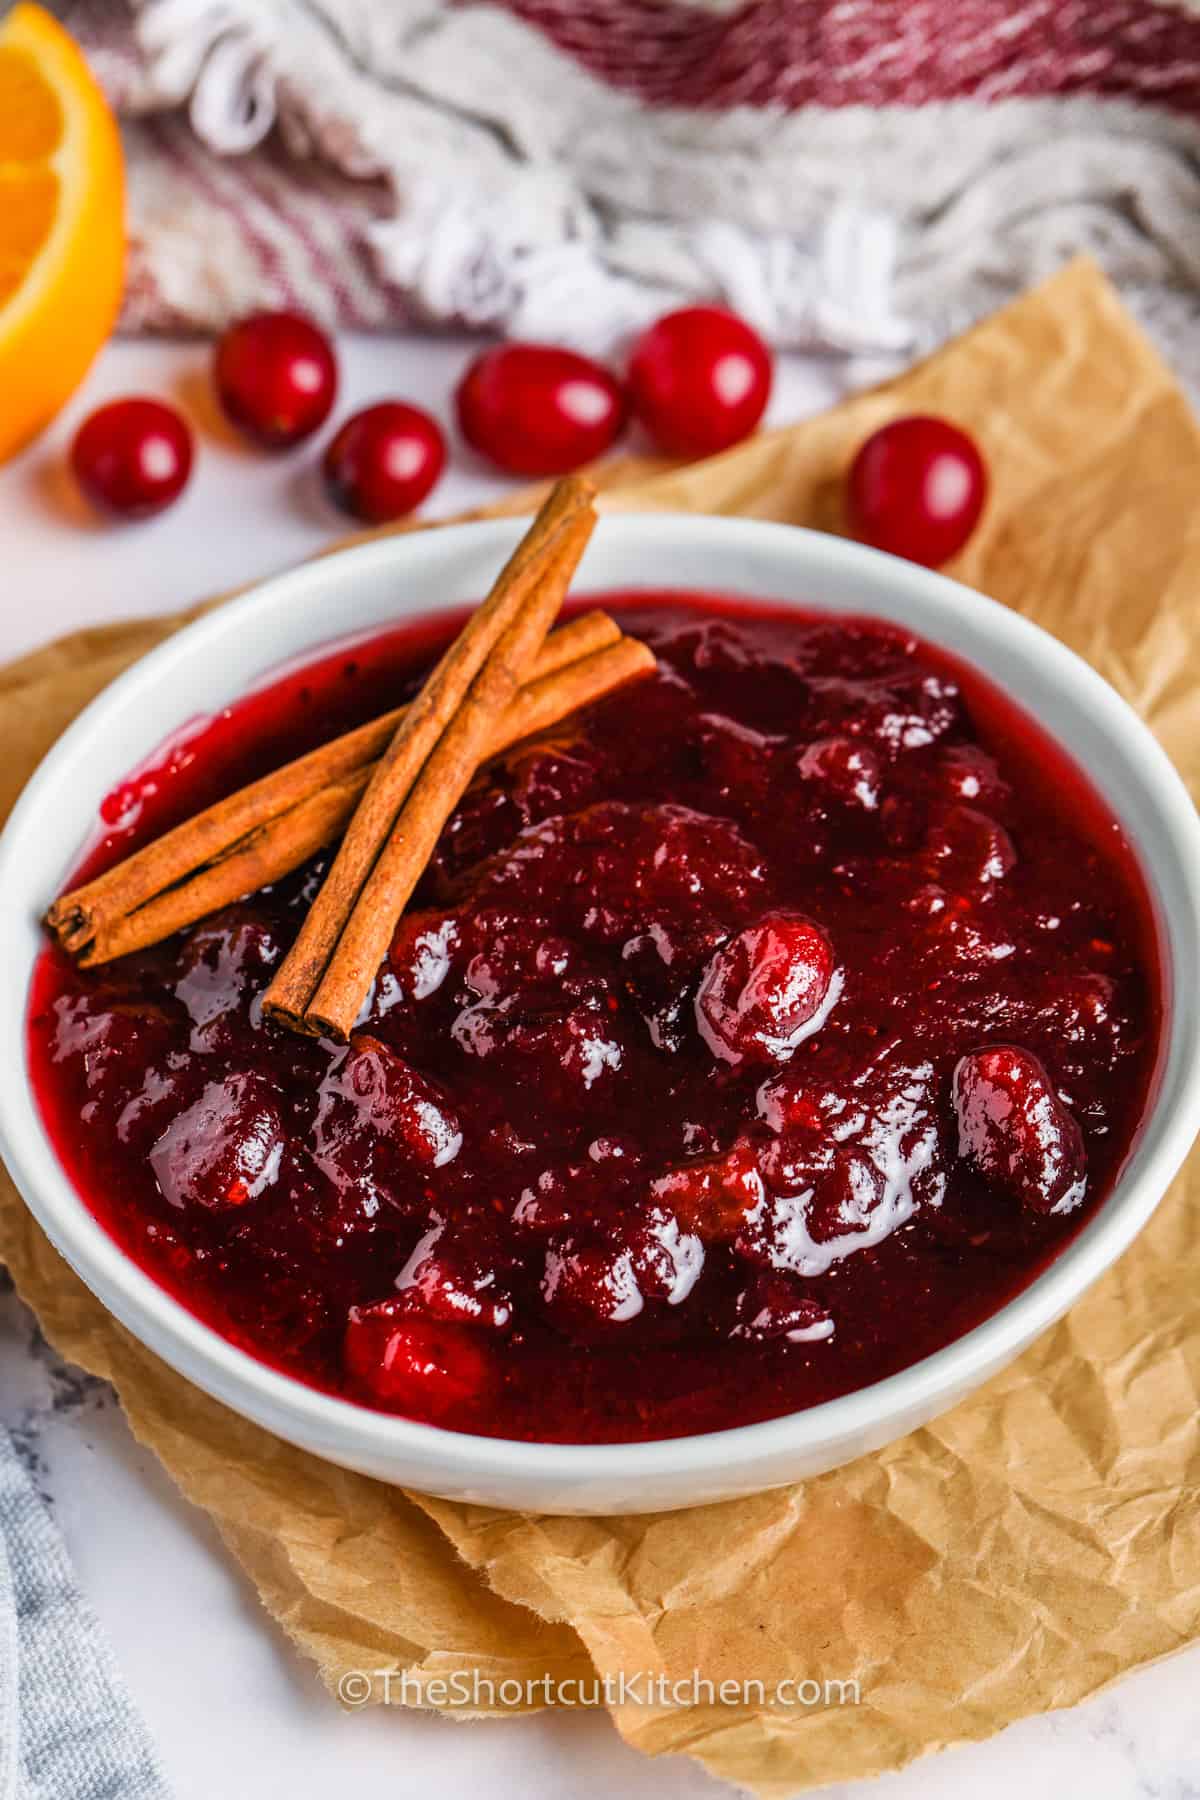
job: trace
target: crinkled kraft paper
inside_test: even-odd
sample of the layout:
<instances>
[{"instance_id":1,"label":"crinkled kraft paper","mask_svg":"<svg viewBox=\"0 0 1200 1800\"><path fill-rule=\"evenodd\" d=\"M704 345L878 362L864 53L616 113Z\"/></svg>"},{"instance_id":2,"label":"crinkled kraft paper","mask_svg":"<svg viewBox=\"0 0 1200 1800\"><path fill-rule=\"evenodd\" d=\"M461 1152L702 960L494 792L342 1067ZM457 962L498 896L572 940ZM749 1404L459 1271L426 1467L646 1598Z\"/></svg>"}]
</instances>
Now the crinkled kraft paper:
<instances>
[{"instance_id":1,"label":"crinkled kraft paper","mask_svg":"<svg viewBox=\"0 0 1200 1800\"><path fill-rule=\"evenodd\" d=\"M1145 1233L1114 1270L1010 1369L932 1425L839 1471L790 1489L685 1513L598 1520L509 1514L401 1493L293 1450L199 1394L120 1329L55 1256L5 1180L0 1185L0 1253L58 1349L115 1384L132 1425L187 1495L211 1515L272 1613L334 1688L346 1670L478 1671L496 1682L643 1674L721 1680L858 1682L859 1705L707 1704L613 1703L618 1729L646 1753L688 1752L717 1774L768 1796L888 1769L943 1744L982 1737L1023 1716L1076 1702L1119 1675L1200 1637L1200 1280L1200 1166L1195 1155ZM737 513L838 529L841 477L858 442L891 415L929 409L963 421L983 444L994 478L986 519L952 573L1026 613L1087 657L1148 720L1196 791L1200 760L1200 431L1181 392L1095 269L1079 263L902 377L797 427L769 433L712 461L675 470L627 462L609 474L605 506ZM82 632L0 673L0 802L5 811L46 747L86 700L179 620Z\"/></svg>"}]
</instances>

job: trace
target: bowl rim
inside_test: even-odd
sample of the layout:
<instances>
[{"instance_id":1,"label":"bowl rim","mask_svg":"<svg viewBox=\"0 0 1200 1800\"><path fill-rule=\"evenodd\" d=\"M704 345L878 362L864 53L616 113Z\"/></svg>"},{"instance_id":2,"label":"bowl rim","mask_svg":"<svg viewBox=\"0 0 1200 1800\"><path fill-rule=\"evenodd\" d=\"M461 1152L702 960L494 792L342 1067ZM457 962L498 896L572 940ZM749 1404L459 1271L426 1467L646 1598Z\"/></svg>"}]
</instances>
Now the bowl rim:
<instances>
[{"instance_id":1,"label":"bowl rim","mask_svg":"<svg viewBox=\"0 0 1200 1800\"><path fill-rule=\"evenodd\" d=\"M1123 1252L1147 1221L1182 1163L1200 1124L1200 1026L1189 1026L1185 1007L1165 1008L1157 1087L1139 1132L1139 1143L1167 1097L1161 1074L1182 1044L1169 1115L1134 1180L1123 1169L1103 1205L1053 1261L996 1312L954 1341L894 1374L817 1405L754 1423L678 1437L618 1443L561 1443L480 1436L384 1413L308 1385L232 1344L143 1271L91 1213L54 1152L34 1096L24 1044L31 962L21 975L20 1081L0 1083L0 1152L25 1203L70 1265L111 1314L192 1383L280 1436L326 1445L333 1458L455 1469L472 1480L516 1478L528 1485L677 1476L804 1456L877 1431L891 1418L926 1416L1001 1365L1057 1319ZM800 573L856 576L943 613L969 614L972 640L1001 643L1039 661L1111 735L1142 784L1152 787L1184 881L1187 915L1173 922L1162 905L1148 858L1141 857L1157 920L1165 984L1170 985L1168 929L1174 925L1200 943L1200 820L1179 774L1144 722L1089 663L1024 615L945 576L855 543L802 527L730 517L631 512L603 514L600 531L631 530L668 542L682 530L692 537L785 543ZM468 533L478 545L504 555L525 524L504 517L374 540L275 574L172 634L101 691L53 744L21 793L0 837L0 896L21 890L19 853L30 829L44 830L47 792L113 718L161 683L178 685L189 659L257 615L287 604L296 587L327 580L333 565L348 582L365 566L403 561L409 543L441 541L450 553ZM263 667L253 686L337 640L319 638ZM7 900L0 921L0 941L28 926L28 916ZM887 618L881 603L835 610ZM424 617L454 603L445 599L420 610ZM971 650L953 649L971 663Z\"/></svg>"}]
</instances>

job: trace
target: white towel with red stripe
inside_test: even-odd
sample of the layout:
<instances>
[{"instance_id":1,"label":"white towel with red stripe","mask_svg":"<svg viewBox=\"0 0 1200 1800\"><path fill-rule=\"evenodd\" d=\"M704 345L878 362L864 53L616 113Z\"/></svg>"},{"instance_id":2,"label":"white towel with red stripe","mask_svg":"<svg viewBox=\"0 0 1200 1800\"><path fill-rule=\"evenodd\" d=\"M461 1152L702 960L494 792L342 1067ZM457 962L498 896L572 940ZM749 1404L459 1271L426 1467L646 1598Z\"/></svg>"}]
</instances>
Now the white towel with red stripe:
<instances>
[{"instance_id":1,"label":"white towel with red stripe","mask_svg":"<svg viewBox=\"0 0 1200 1800\"><path fill-rule=\"evenodd\" d=\"M778 345L890 354L934 341L1082 249L1103 262L1187 369L1200 293L1200 0L855 0L281 0L79 0L67 14L121 111L129 150L134 253L125 322L129 328L215 327L250 305L292 303L350 327L437 321L565 342L603 354L667 305L709 297L737 306Z\"/></svg>"}]
</instances>

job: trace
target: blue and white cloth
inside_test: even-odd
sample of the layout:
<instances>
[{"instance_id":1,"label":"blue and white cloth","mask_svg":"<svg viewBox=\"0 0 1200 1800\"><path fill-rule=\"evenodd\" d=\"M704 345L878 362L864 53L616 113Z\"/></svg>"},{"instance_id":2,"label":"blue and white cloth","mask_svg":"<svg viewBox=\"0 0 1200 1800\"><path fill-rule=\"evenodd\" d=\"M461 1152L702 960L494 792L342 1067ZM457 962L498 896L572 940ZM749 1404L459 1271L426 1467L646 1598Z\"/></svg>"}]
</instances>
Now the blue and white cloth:
<instances>
[{"instance_id":1,"label":"blue and white cloth","mask_svg":"<svg viewBox=\"0 0 1200 1800\"><path fill-rule=\"evenodd\" d=\"M62 1538L7 1432L0 1428L0 1800L171 1800L151 1739L121 1680L99 1624L78 1588Z\"/></svg>"}]
</instances>

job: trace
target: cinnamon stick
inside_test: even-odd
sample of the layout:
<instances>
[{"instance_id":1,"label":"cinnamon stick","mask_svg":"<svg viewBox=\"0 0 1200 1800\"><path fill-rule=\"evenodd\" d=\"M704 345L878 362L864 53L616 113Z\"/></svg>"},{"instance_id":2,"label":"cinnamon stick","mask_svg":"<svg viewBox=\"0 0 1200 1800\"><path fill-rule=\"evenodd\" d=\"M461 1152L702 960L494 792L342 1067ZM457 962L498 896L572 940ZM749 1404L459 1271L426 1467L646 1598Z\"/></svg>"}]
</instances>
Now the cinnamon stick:
<instances>
[{"instance_id":1,"label":"cinnamon stick","mask_svg":"<svg viewBox=\"0 0 1200 1800\"><path fill-rule=\"evenodd\" d=\"M369 762L313 792L303 794L293 806L271 816L241 839L230 842L221 857L122 916L106 923L79 955L81 965L94 966L157 943L227 905L288 874L340 835L348 822L376 766ZM617 641L563 666L553 666L519 689L485 750L485 761L549 727L628 681L655 669L654 654L640 641L618 635Z\"/></svg>"},{"instance_id":2,"label":"cinnamon stick","mask_svg":"<svg viewBox=\"0 0 1200 1800\"><path fill-rule=\"evenodd\" d=\"M548 574L500 638L465 693L458 708L417 777L346 920L303 1016L303 1029L344 1041L353 1027L399 918L429 859L443 827L468 786L521 683L521 679L560 606L565 589L557 567ZM321 908L324 889L312 911Z\"/></svg>"},{"instance_id":3,"label":"cinnamon stick","mask_svg":"<svg viewBox=\"0 0 1200 1800\"><path fill-rule=\"evenodd\" d=\"M273 880L337 837L366 786L367 776L409 709L401 706L303 755L190 818L87 883L57 898L46 914L46 923L61 945L85 963L101 962L154 942L224 904ZM532 672L534 683L621 640L620 628L608 614L594 610L562 626L546 638ZM182 895L201 871L215 900L186 916L172 895ZM279 866L288 834L274 828L274 821L287 814L297 815L297 840L309 844L292 862ZM147 912L162 899L162 918L176 917L178 922L146 936ZM235 890L232 873L217 875L217 868L237 852L245 884ZM263 872L255 879L254 845L263 843ZM300 829L298 808L310 823ZM129 930L134 915L142 926Z\"/></svg>"},{"instance_id":4,"label":"cinnamon stick","mask_svg":"<svg viewBox=\"0 0 1200 1800\"><path fill-rule=\"evenodd\" d=\"M323 982L341 938L404 803L446 733L475 746L479 762L494 721L514 696L556 615L594 523L591 485L577 478L558 483L481 606L440 661L405 716L367 786L333 864L293 946L263 997L264 1015L303 1030L305 1012ZM340 1012L346 1003L344 994L334 995ZM463 738L462 715L469 721Z\"/></svg>"}]
</instances>

